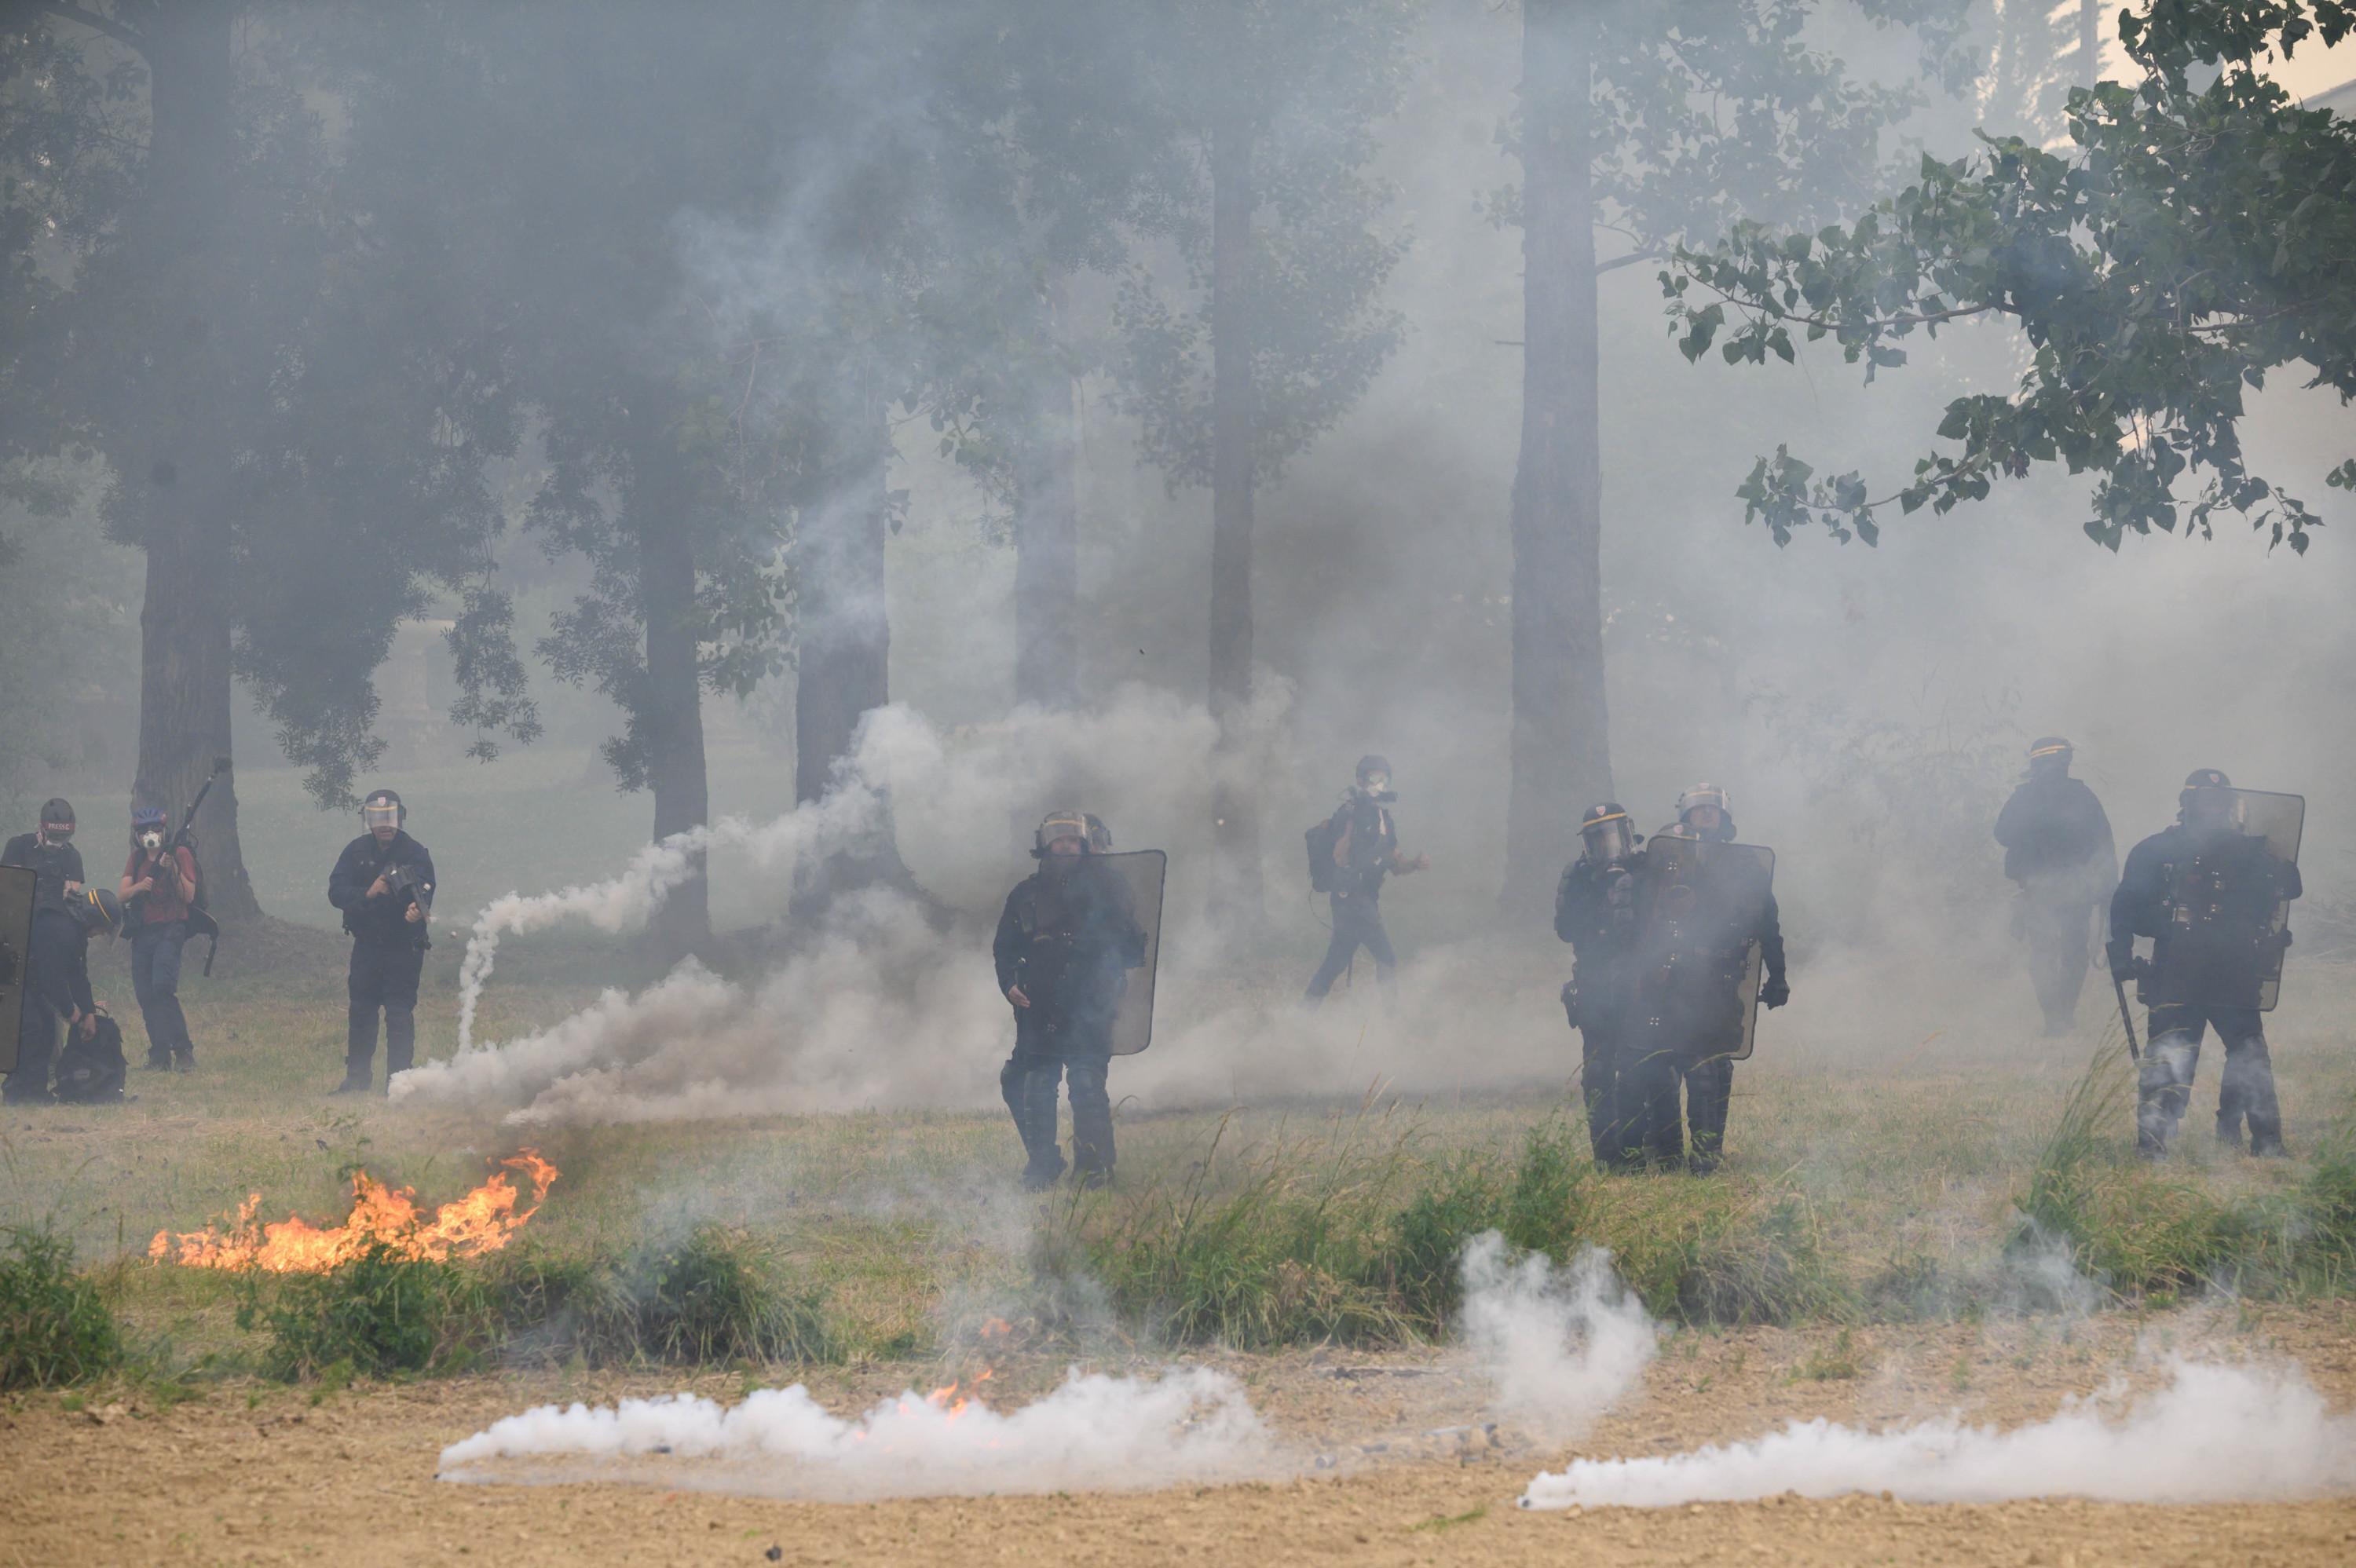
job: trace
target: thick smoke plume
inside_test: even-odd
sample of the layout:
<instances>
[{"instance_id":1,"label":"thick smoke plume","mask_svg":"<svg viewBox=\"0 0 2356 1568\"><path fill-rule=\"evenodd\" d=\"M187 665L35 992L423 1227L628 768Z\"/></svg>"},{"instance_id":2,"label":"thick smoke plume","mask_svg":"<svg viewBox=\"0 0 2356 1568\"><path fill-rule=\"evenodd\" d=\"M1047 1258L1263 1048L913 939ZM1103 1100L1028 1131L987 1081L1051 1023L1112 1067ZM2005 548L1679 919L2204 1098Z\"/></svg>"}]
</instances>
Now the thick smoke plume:
<instances>
[{"instance_id":1,"label":"thick smoke plume","mask_svg":"<svg viewBox=\"0 0 2356 1568\"><path fill-rule=\"evenodd\" d=\"M443 1451L437 1472L447 1480L493 1479L506 1473L483 1468L498 1460L573 1459L623 1466L623 1477L679 1486L830 1500L931 1496L1139 1489L1181 1483L1238 1479L1265 1472L1271 1460L1269 1435L1238 1383L1222 1373L1199 1367L1149 1380L1074 1372L1050 1395L1012 1413L909 1392L880 1403L854 1421L830 1414L802 1386L755 1392L733 1408L683 1394L597 1408L545 1406L511 1417ZM629 1468L624 1461L667 1461Z\"/></svg>"},{"instance_id":2,"label":"thick smoke plume","mask_svg":"<svg viewBox=\"0 0 2356 1568\"><path fill-rule=\"evenodd\" d=\"M1465 1344L1494 1380L1494 1410L1550 1441L1572 1439L1637 1386L1655 1352L1658 1327L1612 1272L1608 1253L1589 1247L1570 1265L1559 1268L1543 1253L1514 1261L1503 1236L1489 1231L1468 1245L1462 1264L1464 1296L1461 1327Z\"/></svg>"},{"instance_id":3,"label":"thick smoke plume","mask_svg":"<svg viewBox=\"0 0 2356 1568\"><path fill-rule=\"evenodd\" d=\"M1910 1502L1984 1502L2052 1496L2174 1504L2310 1497L2356 1488L2356 1418L2332 1415L2319 1392L2296 1368L2265 1370L2179 1361L2166 1387L2131 1399L2117 1386L2093 1399L2071 1402L2051 1420L2007 1431L1965 1424L1953 1417L1887 1432L1869 1432L1816 1419L1751 1441L1663 1457L1576 1461L1561 1473L1540 1473L1520 1499L1525 1508L1557 1509L1576 1505L1650 1507L1764 1498L1790 1491L1815 1498L1881 1490Z\"/></svg>"}]
</instances>

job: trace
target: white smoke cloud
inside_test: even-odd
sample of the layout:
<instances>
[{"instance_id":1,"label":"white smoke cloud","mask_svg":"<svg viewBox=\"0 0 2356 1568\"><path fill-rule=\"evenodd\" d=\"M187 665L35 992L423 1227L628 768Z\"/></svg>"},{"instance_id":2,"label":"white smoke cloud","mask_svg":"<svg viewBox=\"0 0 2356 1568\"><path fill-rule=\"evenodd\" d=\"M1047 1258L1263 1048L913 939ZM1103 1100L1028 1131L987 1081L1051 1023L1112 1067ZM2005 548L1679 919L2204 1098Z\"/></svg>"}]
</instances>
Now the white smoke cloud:
<instances>
[{"instance_id":1,"label":"white smoke cloud","mask_svg":"<svg viewBox=\"0 0 2356 1568\"><path fill-rule=\"evenodd\" d=\"M1575 1437L1638 1385L1655 1352L1658 1327L1612 1270L1609 1253L1590 1247L1565 1268L1540 1253L1515 1261L1504 1238L1493 1230L1469 1243L1462 1264L1464 1296L1461 1323L1463 1341L1494 1381L1494 1408L1544 1438L1559 1441Z\"/></svg>"},{"instance_id":2,"label":"white smoke cloud","mask_svg":"<svg viewBox=\"0 0 2356 1568\"><path fill-rule=\"evenodd\" d=\"M1010 1413L905 1392L851 1420L830 1414L801 1386L755 1392L733 1408L683 1394L595 1408L544 1406L503 1420L442 1452L437 1467L443 1480L498 1480L514 1473L499 1461L570 1459L599 1462L626 1479L835 1501L905 1497L1134 1489L1265 1476L1274 1462L1269 1434L1237 1381L1200 1368L1171 1371L1154 1380L1073 1372L1049 1395Z\"/></svg>"},{"instance_id":3,"label":"white smoke cloud","mask_svg":"<svg viewBox=\"0 0 2356 1568\"><path fill-rule=\"evenodd\" d=\"M1520 1500L1525 1508L1558 1509L1575 1505L1649 1507L1763 1498L1791 1491L1815 1498L1882 1490L1909 1502L1979 1502L2071 1495L2107 1501L2186 1503L2298 1498L2343 1491L2356 1486L2356 1418L2330 1414L2322 1397L2297 1368L2255 1369L2175 1360L2166 1387L2131 1398L2118 1385L2092 1399L2072 1401L2052 1419L2008 1431L1965 1424L1954 1416L1881 1433L1815 1420L1746 1442L1661 1457L1574 1461L1565 1471L1537 1476Z\"/></svg>"}]
</instances>

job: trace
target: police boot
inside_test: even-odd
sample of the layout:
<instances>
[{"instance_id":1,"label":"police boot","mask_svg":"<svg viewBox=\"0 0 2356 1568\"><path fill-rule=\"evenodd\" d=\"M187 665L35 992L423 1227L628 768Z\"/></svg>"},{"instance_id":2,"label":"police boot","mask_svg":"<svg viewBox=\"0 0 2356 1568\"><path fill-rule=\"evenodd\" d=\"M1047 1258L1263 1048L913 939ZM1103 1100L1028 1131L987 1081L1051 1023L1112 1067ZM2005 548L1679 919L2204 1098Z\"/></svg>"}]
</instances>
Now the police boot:
<instances>
[{"instance_id":1,"label":"police boot","mask_svg":"<svg viewBox=\"0 0 2356 1568\"><path fill-rule=\"evenodd\" d=\"M367 1068L354 1069L348 1067L343 1082L327 1093L332 1096L338 1095L365 1094L369 1092L371 1085L370 1075Z\"/></svg>"}]
</instances>

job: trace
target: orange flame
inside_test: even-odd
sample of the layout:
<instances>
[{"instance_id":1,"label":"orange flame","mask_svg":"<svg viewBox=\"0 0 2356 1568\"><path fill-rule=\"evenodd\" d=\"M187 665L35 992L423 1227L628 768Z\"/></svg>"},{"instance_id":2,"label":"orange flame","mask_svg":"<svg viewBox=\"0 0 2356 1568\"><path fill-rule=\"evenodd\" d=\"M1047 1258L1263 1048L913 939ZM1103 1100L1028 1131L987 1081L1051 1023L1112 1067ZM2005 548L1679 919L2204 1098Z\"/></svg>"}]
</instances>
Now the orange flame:
<instances>
[{"instance_id":1,"label":"orange flame","mask_svg":"<svg viewBox=\"0 0 2356 1568\"><path fill-rule=\"evenodd\" d=\"M256 1226L261 1195L250 1194L229 1226L186 1234L159 1231L149 1246L150 1259L197 1267L281 1273L326 1272L380 1246L404 1257L434 1260L477 1256L503 1248L537 1210L560 1171L529 1148L499 1164L530 1183L530 1207L521 1208L520 1184L512 1177L497 1175L462 1197L421 1216L412 1189L391 1189L361 1171L353 1175L353 1207L343 1225L320 1230L299 1218Z\"/></svg>"}]
</instances>

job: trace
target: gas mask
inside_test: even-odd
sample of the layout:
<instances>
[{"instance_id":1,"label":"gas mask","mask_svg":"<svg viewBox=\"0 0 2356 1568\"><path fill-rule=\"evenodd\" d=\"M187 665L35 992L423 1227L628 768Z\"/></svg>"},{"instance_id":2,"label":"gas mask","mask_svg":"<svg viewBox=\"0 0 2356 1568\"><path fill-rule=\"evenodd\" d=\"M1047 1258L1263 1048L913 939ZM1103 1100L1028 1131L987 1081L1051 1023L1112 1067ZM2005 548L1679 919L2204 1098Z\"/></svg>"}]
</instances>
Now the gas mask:
<instances>
[{"instance_id":1,"label":"gas mask","mask_svg":"<svg viewBox=\"0 0 2356 1568\"><path fill-rule=\"evenodd\" d=\"M41 842L50 846L61 846L70 843L74 834L73 825L63 825L43 824L40 832Z\"/></svg>"},{"instance_id":2,"label":"gas mask","mask_svg":"<svg viewBox=\"0 0 2356 1568\"><path fill-rule=\"evenodd\" d=\"M164 842L163 834L152 829L140 834L138 841L143 848L152 853L160 850Z\"/></svg>"}]
</instances>

